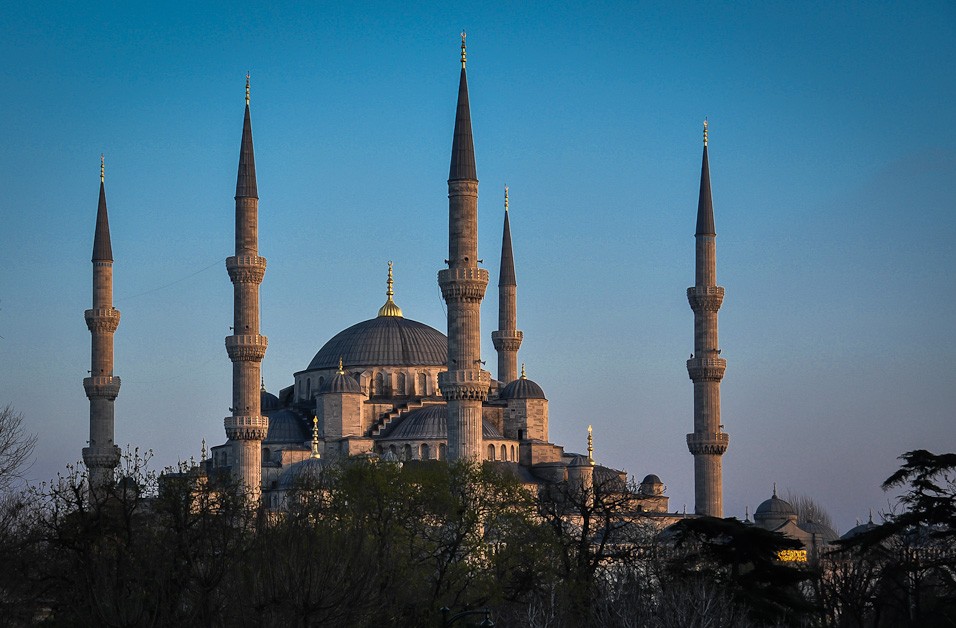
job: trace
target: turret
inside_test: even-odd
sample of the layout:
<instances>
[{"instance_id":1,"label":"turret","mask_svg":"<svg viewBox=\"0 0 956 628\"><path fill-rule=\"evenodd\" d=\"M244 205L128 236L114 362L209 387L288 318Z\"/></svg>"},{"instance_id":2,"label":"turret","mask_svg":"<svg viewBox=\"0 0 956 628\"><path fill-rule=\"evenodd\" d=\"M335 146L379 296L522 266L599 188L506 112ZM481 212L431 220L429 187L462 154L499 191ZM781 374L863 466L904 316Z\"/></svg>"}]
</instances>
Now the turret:
<instances>
[{"instance_id":1,"label":"turret","mask_svg":"<svg viewBox=\"0 0 956 628\"><path fill-rule=\"evenodd\" d=\"M517 354L523 338L523 332L517 329L516 284L509 215L508 187L505 185L503 234L498 288L499 292L499 321L498 330L492 333L492 339L498 355L498 379L504 386L518 378L517 365Z\"/></svg>"},{"instance_id":2,"label":"turret","mask_svg":"<svg viewBox=\"0 0 956 628\"><path fill-rule=\"evenodd\" d=\"M722 480L721 457L728 447L729 437L723 430L720 414L720 385L726 366L726 361L720 357L717 314L724 296L724 288L716 285L716 259L714 213L711 192L708 156L708 129L705 119L703 134L703 151L696 234L696 284L687 290L689 304L694 313L695 329L694 353L687 362L688 374L694 385L694 431L686 436L688 447L695 459L695 513L722 518Z\"/></svg>"},{"instance_id":3,"label":"turret","mask_svg":"<svg viewBox=\"0 0 956 628\"><path fill-rule=\"evenodd\" d=\"M121 379L113 374L114 358L113 336L120 322L120 312L112 306L113 280L112 273L113 261L105 189L105 159L101 156L99 197L92 255L93 272L92 289L92 308L85 311L85 319L92 336L90 376L83 380L86 394L90 401L90 431L89 446L82 449L83 460L89 472L89 485L94 498L101 499L114 482L114 470L120 459L120 450L114 443L114 402L120 389Z\"/></svg>"},{"instance_id":4,"label":"turret","mask_svg":"<svg viewBox=\"0 0 956 628\"><path fill-rule=\"evenodd\" d=\"M261 413L260 399L261 363L267 349L267 337L260 335L259 288L266 270L266 259L258 255L258 197L249 100L249 75L246 79L246 100L235 197L235 255L226 259L226 267L234 287L234 315L233 334L225 338L226 349L233 366L233 387L231 415L224 419L225 430L233 451L231 458L233 476L241 482L254 500L258 499L261 489L261 442L267 436L268 418Z\"/></svg>"},{"instance_id":5,"label":"turret","mask_svg":"<svg viewBox=\"0 0 956 628\"><path fill-rule=\"evenodd\" d=\"M448 407L448 459L452 461L460 459L480 460L482 455L482 402L486 399L490 383L490 374L482 369L480 346L480 307L488 281L488 271L478 268L477 250L478 238L477 204L478 190L467 83L465 36L462 32L460 81L448 184L449 208L449 256L446 262L449 267L438 272L438 280L447 308L448 370L439 374L439 385Z\"/></svg>"}]
</instances>

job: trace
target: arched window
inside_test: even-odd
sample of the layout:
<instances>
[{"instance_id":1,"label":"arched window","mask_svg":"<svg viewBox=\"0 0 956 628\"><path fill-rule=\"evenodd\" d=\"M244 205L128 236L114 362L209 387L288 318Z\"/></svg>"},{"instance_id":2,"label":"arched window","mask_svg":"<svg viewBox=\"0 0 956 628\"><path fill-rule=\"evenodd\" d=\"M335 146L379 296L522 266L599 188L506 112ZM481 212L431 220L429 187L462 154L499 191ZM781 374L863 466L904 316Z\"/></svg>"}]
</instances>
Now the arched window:
<instances>
[{"instance_id":1,"label":"arched window","mask_svg":"<svg viewBox=\"0 0 956 628\"><path fill-rule=\"evenodd\" d=\"M511 460L513 461L517 461L515 449L514 445L512 445L511 448Z\"/></svg>"},{"instance_id":2,"label":"arched window","mask_svg":"<svg viewBox=\"0 0 956 628\"><path fill-rule=\"evenodd\" d=\"M397 376L397 381L395 394L398 396L403 396L407 394L406 387L406 376L404 372L400 372Z\"/></svg>"},{"instance_id":3,"label":"arched window","mask_svg":"<svg viewBox=\"0 0 956 628\"><path fill-rule=\"evenodd\" d=\"M406 444L403 449L403 460L407 461L412 459L412 447L410 444Z\"/></svg>"},{"instance_id":4,"label":"arched window","mask_svg":"<svg viewBox=\"0 0 956 628\"><path fill-rule=\"evenodd\" d=\"M324 385L325 380L324 377L319 377L318 384L318 390L321 391L321 390Z\"/></svg>"},{"instance_id":5,"label":"arched window","mask_svg":"<svg viewBox=\"0 0 956 628\"><path fill-rule=\"evenodd\" d=\"M427 396L427 377L426 373L420 373L418 377L419 381L418 388L418 396Z\"/></svg>"},{"instance_id":6,"label":"arched window","mask_svg":"<svg viewBox=\"0 0 956 628\"><path fill-rule=\"evenodd\" d=\"M307 399L311 399L311 380L307 378L306 381L306 391L305 398Z\"/></svg>"},{"instance_id":7,"label":"arched window","mask_svg":"<svg viewBox=\"0 0 956 628\"><path fill-rule=\"evenodd\" d=\"M396 445L390 445L389 448L389 452L397 456L397 450L395 446Z\"/></svg>"},{"instance_id":8,"label":"arched window","mask_svg":"<svg viewBox=\"0 0 956 628\"><path fill-rule=\"evenodd\" d=\"M446 458L446 444L442 443L439 444L438 455L438 459L444 461Z\"/></svg>"},{"instance_id":9,"label":"arched window","mask_svg":"<svg viewBox=\"0 0 956 628\"><path fill-rule=\"evenodd\" d=\"M507 448L506 445L502 444L500 449L501 459L501 460L506 461L508 460L507 452Z\"/></svg>"},{"instance_id":10,"label":"arched window","mask_svg":"<svg viewBox=\"0 0 956 628\"><path fill-rule=\"evenodd\" d=\"M385 384L383 375L380 371L375 377L375 382L373 392L374 395L384 395L385 391L384 384Z\"/></svg>"},{"instance_id":11,"label":"arched window","mask_svg":"<svg viewBox=\"0 0 956 628\"><path fill-rule=\"evenodd\" d=\"M495 448L493 444L489 444L488 447L488 460L493 461L495 460Z\"/></svg>"},{"instance_id":12,"label":"arched window","mask_svg":"<svg viewBox=\"0 0 956 628\"><path fill-rule=\"evenodd\" d=\"M422 443L420 450L420 458L423 460L428 460L430 457L430 446L426 443Z\"/></svg>"}]
</instances>

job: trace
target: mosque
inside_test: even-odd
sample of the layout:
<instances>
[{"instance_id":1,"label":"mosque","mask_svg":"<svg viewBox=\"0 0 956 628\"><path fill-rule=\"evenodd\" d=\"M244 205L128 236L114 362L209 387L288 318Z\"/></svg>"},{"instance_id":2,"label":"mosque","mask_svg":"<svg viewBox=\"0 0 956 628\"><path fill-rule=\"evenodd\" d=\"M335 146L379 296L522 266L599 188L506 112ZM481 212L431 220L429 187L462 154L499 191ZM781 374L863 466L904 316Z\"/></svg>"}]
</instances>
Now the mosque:
<instances>
[{"instance_id":1,"label":"mosque","mask_svg":"<svg viewBox=\"0 0 956 628\"><path fill-rule=\"evenodd\" d=\"M263 388L260 368L269 342L260 332L259 286L265 277L266 259L258 251L258 194L253 143L248 76L236 191L235 254L225 261L234 289L234 323L224 345L234 368L231 413L224 421L226 441L201 462L205 472L229 472L262 498L267 507L280 508L286 491L306 472L341 457L366 456L398 461L461 460L487 461L508 470L526 484L625 478L625 473L596 464L589 438L587 454L573 453L550 441L548 399L541 385L529 378L517 358L524 334L517 327L517 279L506 189L497 287L498 327L491 335L497 355L496 377L484 369L481 353L480 309L489 279L488 271L479 267L477 225L478 184L467 82L465 38L462 34L461 65L449 176L449 254L437 277L447 309L447 334L405 316L395 299L392 266L388 265L386 299L376 315L342 330L320 347L309 364L291 374L291 384L273 394ZM705 125L696 234L696 281L686 292L694 316L694 353L686 363L694 391L693 431L687 435L687 445L695 460L695 513L722 517L721 458L730 441L720 421L720 383L727 365L718 348L717 315L725 290L716 284L715 232ZM113 402L120 390L120 379L113 374L113 336L120 322L119 311L112 307L112 256L102 168L93 255L93 308L85 312L92 339L92 370L84 383L90 402L90 442L82 454L93 484L111 482L120 453L113 441ZM662 479L649 472L634 499L638 509L665 517L669 506Z\"/></svg>"}]
</instances>

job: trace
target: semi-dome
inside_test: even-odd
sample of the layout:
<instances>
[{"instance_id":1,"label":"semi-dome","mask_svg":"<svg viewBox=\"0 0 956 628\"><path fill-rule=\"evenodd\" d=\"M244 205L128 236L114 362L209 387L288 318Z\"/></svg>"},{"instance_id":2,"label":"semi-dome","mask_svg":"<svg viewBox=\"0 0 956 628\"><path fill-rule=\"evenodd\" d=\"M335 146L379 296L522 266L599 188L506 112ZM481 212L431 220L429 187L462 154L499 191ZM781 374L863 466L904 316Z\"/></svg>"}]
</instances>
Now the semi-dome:
<instances>
[{"instance_id":1,"label":"semi-dome","mask_svg":"<svg viewBox=\"0 0 956 628\"><path fill-rule=\"evenodd\" d=\"M814 536L818 542L831 543L837 539L838 535L833 529L826 525L812 520L808 520L798 525L803 531Z\"/></svg>"},{"instance_id":2,"label":"semi-dome","mask_svg":"<svg viewBox=\"0 0 956 628\"><path fill-rule=\"evenodd\" d=\"M266 412L278 409L280 405L278 398L273 394L266 391L266 390L263 386L260 391L260 407L262 412Z\"/></svg>"},{"instance_id":3,"label":"semi-dome","mask_svg":"<svg viewBox=\"0 0 956 628\"><path fill-rule=\"evenodd\" d=\"M309 439L302 422L299 416L292 410L284 409L269 415L269 424L266 439L262 442L265 444L288 443L294 443L301 444Z\"/></svg>"},{"instance_id":4,"label":"semi-dome","mask_svg":"<svg viewBox=\"0 0 956 628\"><path fill-rule=\"evenodd\" d=\"M447 406L442 404L426 406L408 413L394 426L385 433L385 439L401 440L447 439ZM482 420L482 437L489 439L502 439L502 435L495 426L486 420Z\"/></svg>"},{"instance_id":5,"label":"semi-dome","mask_svg":"<svg viewBox=\"0 0 956 628\"><path fill-rule=\"evenodd\" d=\"M511 382L504 387L499 394L499 399L546 399L543 389L536 383L526 377L524 366L523 364L521 375L518 379Z\"/></svg>"},{"instance_id":6,"label":"semi-dome","mask_svg":"<svg viewBox=\"0 0 956 628\"><path fill-rule=\"evenodd\" d=\"M447 364L447 337L439 331L425 324L404 317L383 315L354 325L338 333L323 346L314 357L306 370L316 370L336 368L341 358L350 369L378 366L443 366Z\"/></svg>"}]
</instances>

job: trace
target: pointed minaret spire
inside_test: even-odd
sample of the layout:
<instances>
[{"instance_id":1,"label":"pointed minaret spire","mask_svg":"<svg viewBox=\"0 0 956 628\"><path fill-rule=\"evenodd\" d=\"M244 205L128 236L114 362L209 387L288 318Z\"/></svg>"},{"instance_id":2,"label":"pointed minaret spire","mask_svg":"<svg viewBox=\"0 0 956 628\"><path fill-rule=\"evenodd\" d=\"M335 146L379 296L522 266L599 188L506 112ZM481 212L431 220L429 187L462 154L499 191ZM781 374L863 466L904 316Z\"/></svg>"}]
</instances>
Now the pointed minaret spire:
<instances>
[{"instance_id":1,"label":"pointed minaret spire","mask_svg":"<svg viewBox=\"0 0 956 628\"><path fill-rule=\"evenodd\" d=\"M593 435L592 426L588 424L587 448L589 465L594 466L595 462L593 456Z\"/></svg>"},{"instance_id":2,"label":"pointed minaret spire","mask_svg":"<svg viewBox=\"0 0 956 628\"><path fill-rule=\"evenodd\" d=\"M246 100L236 188L235 239L235 255L226 259L226 267L234 287L234 312L233 335L226 337L225 342L228 355L233 364L232 415L224 419L225 431L232 447L231 465L233 476L243 484L255 505L261 492L261 442L268 432L268 417L261 413L261 393L257 384L262 382L261 363L267 348L267 338L260 334L259 288L266 269L266 259L258 255L258 199L249 102L249 74L246 79Z\"/></svg>"},{"instance_id":3,"label":"pointed minaret spire","mask_svg":"<svg viewBox=\"0 0 956 628\"><path fill-rule=\"evenodd\" d=\"M83 459L89 473L89 488L94 499L102 499L114 482L114 470L120 459L120 449L114 445L114 403L120 388L120 378L113 374L114 343L112 339L120 321L120 313L113 305L113 263L105 189L105 158L101 154L99 196L92 255L93 272L92 289L92 308L85 311L85 319L92 336L90 376L83 380L85 390L90 402L90 429L89 446L82 449Z\"/></svg>"},{"instance_id":4,"label":"pointed minaret spire","mask_svg":"<svg viewBox=\"0 0 956 628\"><path fill-rule=\"evenodd\" d=\"M509 189L507 184L504 189L504 219L498 289L499 293L499 319L498 330L492 333L493 344L498 354L498 368L497 373L499 381L505 385L517 379L517 354L523 339L523 332L517 329L516 283L509 213Z\"/></svg>"},{"instance_id":5,"label":"pointed minaret spire","mask_svg":"<svg viewBox=\"0 0 956 628\"><path fill-rule=\"evenodd\" d=\"M464 33L462 39L462 61L448 185L449 211L449 244L448 267L439 271L438 281L447 306L448 354L447 371L439 372L439 386L448 406L448 461L461 459L480 460L482 455L482 406L490 386L490 373L481 369L480 307L488 281L488 271L478 268L478 230L477 209L478 187L464 56Z\"/></svg>"},{"instance_id":6,"label":"pointed minaret spire","mask_svg":"<svg viewBox=\"0 0 956 628\"><path fill-rule=\"evenodd\" d=\"M729 437L723 430L720 408L720 384L726 368L726 360L720 357L717 314L724 297L724 288L716 285L716 237L708 158L708 124L704 120L704 140L696 232L695 285L687 290L688 301L694 313L694 353L687 363L688 374L694 385L694 431L686 436L688 447L695 459L695 513L722 518L722 476L721 457L728 447Z\"/></svg>"}]
</instances>

